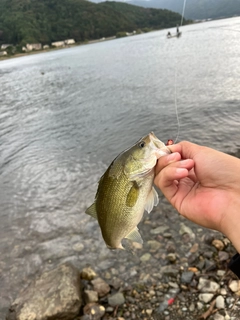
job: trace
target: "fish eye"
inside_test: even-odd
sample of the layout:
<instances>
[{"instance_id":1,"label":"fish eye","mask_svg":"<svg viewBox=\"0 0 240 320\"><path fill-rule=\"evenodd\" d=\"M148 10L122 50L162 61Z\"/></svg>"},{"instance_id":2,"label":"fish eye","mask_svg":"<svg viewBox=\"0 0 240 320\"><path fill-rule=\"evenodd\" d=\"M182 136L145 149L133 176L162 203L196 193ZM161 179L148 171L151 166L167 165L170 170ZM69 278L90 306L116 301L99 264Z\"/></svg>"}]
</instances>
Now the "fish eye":
<instances>
[{"instance_id":1,"label":"fish eye","mask_svg":"<svg viewBox=\"0 0 240 320\"><path fill-rule=\"evenodd\" d=\"M142 141L137 145L141 148L143 148L145 146L145 142L143 141Z\"/></svg>"}]
</instances>

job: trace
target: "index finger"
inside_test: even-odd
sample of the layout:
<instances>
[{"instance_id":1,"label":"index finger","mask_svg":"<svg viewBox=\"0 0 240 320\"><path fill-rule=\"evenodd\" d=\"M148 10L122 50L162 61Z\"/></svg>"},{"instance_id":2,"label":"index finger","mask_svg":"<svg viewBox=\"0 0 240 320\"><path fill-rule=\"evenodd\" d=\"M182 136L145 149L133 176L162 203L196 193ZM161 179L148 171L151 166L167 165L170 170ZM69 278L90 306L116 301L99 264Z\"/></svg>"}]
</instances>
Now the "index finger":
<instances>
[{"instance_id":1,"label":"index finger","mask_svg":"<svg viewBox=\"0 0 240 320\"><path fill-rule=\"evenodd\" d=\"M182 149L182 147L180 143L176 144L166 146L172 151L170 152L174 153L176 152L181 153Z\"/></svg>"}]
</instances>

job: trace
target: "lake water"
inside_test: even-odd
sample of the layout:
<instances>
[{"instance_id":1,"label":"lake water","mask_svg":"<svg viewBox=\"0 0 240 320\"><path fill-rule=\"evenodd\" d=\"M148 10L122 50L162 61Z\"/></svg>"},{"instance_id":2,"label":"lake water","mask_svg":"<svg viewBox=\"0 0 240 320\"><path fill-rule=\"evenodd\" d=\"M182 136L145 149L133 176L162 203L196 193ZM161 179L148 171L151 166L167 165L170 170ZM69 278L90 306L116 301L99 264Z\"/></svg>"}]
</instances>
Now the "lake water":
<instances>
[{"instance_id":1,"label":"lake water","mask_svg":"<svg viewBox=\"0 0 240 320\"><path fill-rule=\"evenodd\" d=\"M91 264L103 269L108 267L114 254L106 249L95 221L83 213L93 200L97 181L114 157L141 137L152 130L163 141L177 138L177 123L175 101L176 96L180 125L179 140L185 139L227 152L236 152L240 147L240 17L185 26L180 29L183 33L181 38L166 39L166 30L125 38L12 59L0 62L0 236L0 319L18 291L38 272L64 261L71 261L80 267Z\"/></svg>"}]
</instances>

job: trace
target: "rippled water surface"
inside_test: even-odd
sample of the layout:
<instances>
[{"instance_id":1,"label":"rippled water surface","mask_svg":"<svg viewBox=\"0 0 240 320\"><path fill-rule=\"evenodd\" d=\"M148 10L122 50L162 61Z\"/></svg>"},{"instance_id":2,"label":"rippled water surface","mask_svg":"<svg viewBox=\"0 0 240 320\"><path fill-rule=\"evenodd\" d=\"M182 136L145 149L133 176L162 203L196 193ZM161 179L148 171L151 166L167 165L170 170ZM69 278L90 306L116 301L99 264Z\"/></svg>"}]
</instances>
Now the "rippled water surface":
<instances>
[{"instance_id":1,"label":"rippled water surface","mask_svg":"<svg viewBox=\"0 0 240 320\"><path fill-rule=\"evenodd\" d=\"M83 213L93 200L97 182L106 167L117 154L151 130L162 140L175 139L177 132L177 122L175 108L175 90L180 123L179 140L186 139L232 153L240 148L240 17L186 26L182 28L183 36L179 39L166 39L166 30L115 40L12 59L0 62L0 222L1 241L0 246L0 319L20 288L26 285L33 275L41 270L64 261L71 261L79 266L94 264L100 269L108 268L117 258L112 252L106 249L95 221ZM142 235L146 240L149 235Z\"/></svg>"}]
</instances>

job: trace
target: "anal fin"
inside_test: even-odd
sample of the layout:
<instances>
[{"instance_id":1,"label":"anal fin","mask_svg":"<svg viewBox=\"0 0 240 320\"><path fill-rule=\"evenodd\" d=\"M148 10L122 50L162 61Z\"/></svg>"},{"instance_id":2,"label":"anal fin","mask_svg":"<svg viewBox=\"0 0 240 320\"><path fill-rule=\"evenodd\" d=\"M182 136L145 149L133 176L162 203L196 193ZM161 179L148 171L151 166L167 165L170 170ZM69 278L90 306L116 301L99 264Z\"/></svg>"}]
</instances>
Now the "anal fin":
<instances>
[{"instance_id":1,"label":"anal fin","mask_svg":"<svg viewBox=\"0 0 240 320\"><path fill-rule=\"evenodd\" d=\"M136 227L124 238L126 238L134 242L136 242L142 244L143 244L143 241L141 236L139 232L137 227Z\"/></svg>"},{"instance_id":2,"label":"anal fin","mask_svg":"<svg viewBox=\"0 0 240 320\"><path fill-rule=\"evenodd\" d=\"M96 208L96 204L95 202L84 212L87 214L98 220Z\"/></svg>"}]
</instances>

